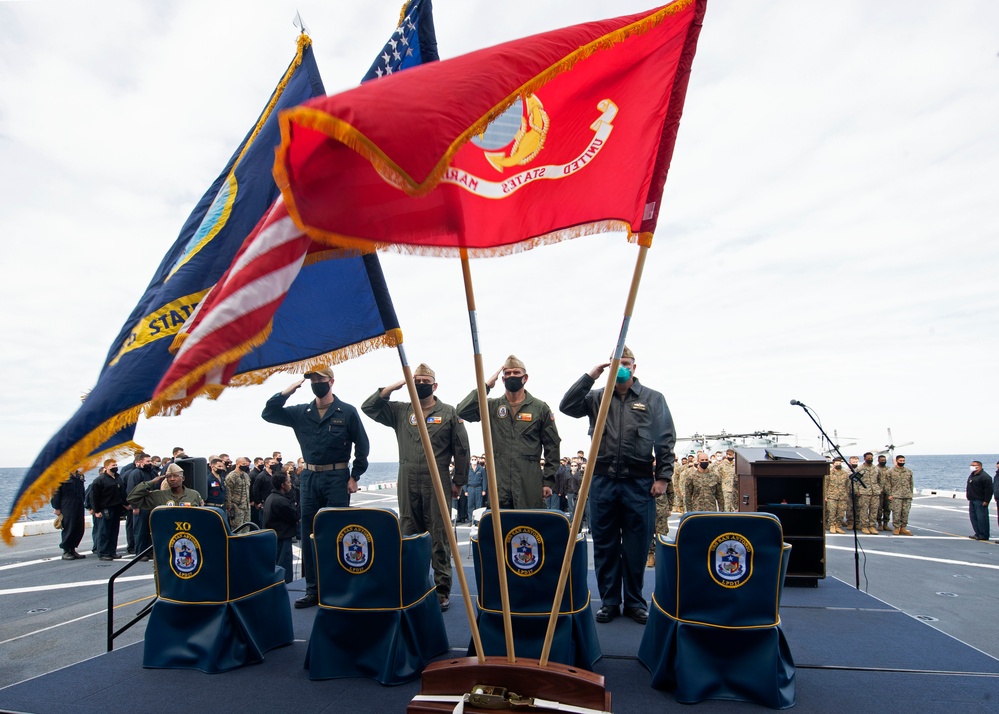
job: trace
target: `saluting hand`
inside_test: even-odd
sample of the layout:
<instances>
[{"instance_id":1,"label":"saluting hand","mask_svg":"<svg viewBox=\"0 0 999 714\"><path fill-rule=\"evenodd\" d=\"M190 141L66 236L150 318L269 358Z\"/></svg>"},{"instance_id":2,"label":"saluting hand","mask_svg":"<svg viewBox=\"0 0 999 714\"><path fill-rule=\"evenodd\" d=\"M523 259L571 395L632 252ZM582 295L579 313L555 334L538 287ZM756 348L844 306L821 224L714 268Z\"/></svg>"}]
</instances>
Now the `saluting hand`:
<instances>
[{"instance_id":1,"label":"saluting hand","mask_svg":"<svg viewBox=\"0 0 999 714\"><path fill-rule=\"evenodd\" d=\"M595 380L598 379L603 372L610 364L610 362L606 362L597 365L589 371L588 375Z\"/></svg>"},{"instance_id":2,"label":"saluting hand","mask_svg":"<svg viewBox=\"0 0 999 714\"><path fill-rule=\"evenodd\" d=\"M281 393L286 396L288 396L292 394L296 391L303 385L306 380L303 378L285 388Z\"/></svg>"},{"instance_id":3,"label":"saluting hand","mask_svg":"<svg viewBox=\"0 0 999 714\"><path fill-rule=\"evenodd\" d=\"M504 368L502 366L485 382L485 386L491 389L496 385L498 379Z\"/></svg>"}]
</instances>

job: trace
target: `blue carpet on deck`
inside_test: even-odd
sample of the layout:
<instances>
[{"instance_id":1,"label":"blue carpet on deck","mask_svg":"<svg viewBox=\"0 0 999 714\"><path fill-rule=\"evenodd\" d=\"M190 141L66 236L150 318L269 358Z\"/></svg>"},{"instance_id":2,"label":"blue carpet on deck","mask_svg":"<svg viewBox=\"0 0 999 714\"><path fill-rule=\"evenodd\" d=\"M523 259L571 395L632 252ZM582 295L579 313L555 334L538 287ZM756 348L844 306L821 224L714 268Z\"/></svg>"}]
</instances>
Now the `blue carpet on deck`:
<instances>
[{"instance_id":1,"label":"blue carpet on deck","mask_svg":"<svg viewBox=\"0 0 999 714\"><path fill-rule=\"evenodd\" d=\"M780 615L797 666L797 712L877 711L881 714L923 712L994 713L999 707L999 661L966 645L835 579L826 579L816 588L786 588ZM183 711L292 711L298 714L329 712L400 712L419 690L419 682L386 688L369 679L346 679L311 682L302 666L315 609L293 610L296 643L267 653L265 662L224 674L143 669L141 642L0 690L0 710L15 712L101 714L121 708L131 712ZM615 712L640 712L680 708L670 693L651 689L649 674L635 657L644 628L624 617L597 627L604 655L594 670L605 677ZM461 597L456 592L445 618L453 656L464 653L470 633ZM760 706L728 702L708 702L697 705L699 712L766 711ZM301 580L289 587L292 600L302 595ZM647 571L646 594L652 591L652 570ZM470 566L466 571L470 585L473 579Z\"/></svg>"}]
</instances>

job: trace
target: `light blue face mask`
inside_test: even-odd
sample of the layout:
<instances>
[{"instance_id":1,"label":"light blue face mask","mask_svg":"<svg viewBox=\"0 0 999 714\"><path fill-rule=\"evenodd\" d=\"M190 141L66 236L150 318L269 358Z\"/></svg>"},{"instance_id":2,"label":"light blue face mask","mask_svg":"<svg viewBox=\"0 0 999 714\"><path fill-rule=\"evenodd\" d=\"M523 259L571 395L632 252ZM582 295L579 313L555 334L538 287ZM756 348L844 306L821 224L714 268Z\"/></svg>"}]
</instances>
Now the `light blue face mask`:
<instances>
[{"instance_id":1,"label":"light blue face mask","mask_svg":"<svg viewBox=\"0 0 999 714\"><path fill-rule=\"evenodd\" d=\"M616 380L617 383L625 383L631 378L632 374L630 369L624 366L620 366L617 373Z\"/></svg>"}]
</instances>

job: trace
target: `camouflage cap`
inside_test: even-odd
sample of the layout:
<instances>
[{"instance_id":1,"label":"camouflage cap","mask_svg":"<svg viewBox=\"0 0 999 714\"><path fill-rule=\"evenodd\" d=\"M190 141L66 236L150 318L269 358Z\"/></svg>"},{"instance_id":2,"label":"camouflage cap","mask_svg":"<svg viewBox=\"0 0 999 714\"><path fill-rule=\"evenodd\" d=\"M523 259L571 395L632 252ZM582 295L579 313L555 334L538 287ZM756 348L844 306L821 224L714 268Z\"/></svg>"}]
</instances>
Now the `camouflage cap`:
<instances>
[{"instance_id":1,"label":"camouflage cap","mask_svg":"<svg viewBox=\"0 0 999 714\"><path fill-rule=\"evenodd\" d=\"M432 378L436 379L435 372L425 363L420 363L416 368L414 372L414 376L428 376Z\"/></svg>"},{"instance_id":2,"label":"camouflage cap","mask_svg":"<svg viewBox=\"0 0 999 714\"><path fill-rule=\"evenodd\" d=\"M502 366L503 370L510 369L521 369L526 373L527 371L524 363L514 355L510 354Z\"/></svg>"},{"instance_id":3,"label":"camouflage cap","mask_svg":"<svg viewBox=\"0 0 999 714\"><path fill-rule=\"evenodd\" d=\"M332 367L328 366L320 366L304 374L305 378L310 378L313 376L321 376L333 379L334 375Z\"/></svg>"}]
</instances>

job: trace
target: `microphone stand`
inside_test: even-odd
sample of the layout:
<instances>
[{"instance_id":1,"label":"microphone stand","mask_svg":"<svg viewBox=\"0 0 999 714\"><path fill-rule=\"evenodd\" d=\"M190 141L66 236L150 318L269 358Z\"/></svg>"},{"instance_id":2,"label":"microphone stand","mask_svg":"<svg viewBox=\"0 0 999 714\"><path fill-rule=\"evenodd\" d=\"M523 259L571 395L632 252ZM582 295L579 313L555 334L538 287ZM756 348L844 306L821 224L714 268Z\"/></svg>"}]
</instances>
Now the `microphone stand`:
<instances>
[{"instance_id":1,"label":"microphone stand","mask_svg":"<svg viewBox=\"0 0 999 714\"><path fill-rule=\"evenodd\" d=\"M811 409L804 404L797 400L791 400L790 404L794 406L800 406L812 421L835 452L849 467L851 473L849 478L850 482L850 495L853 518L853 528L855 571L855 588L860 591L859 578L859 540L857 529L856 484L866 488L865 484L860 473L844 457L837 444L830 439Z\"/></svg>"}]
</instances>

